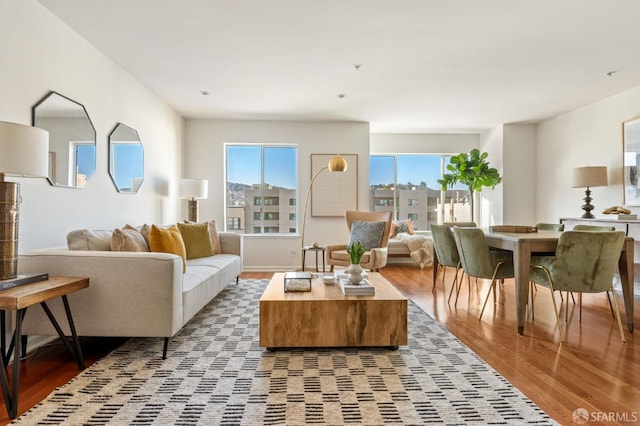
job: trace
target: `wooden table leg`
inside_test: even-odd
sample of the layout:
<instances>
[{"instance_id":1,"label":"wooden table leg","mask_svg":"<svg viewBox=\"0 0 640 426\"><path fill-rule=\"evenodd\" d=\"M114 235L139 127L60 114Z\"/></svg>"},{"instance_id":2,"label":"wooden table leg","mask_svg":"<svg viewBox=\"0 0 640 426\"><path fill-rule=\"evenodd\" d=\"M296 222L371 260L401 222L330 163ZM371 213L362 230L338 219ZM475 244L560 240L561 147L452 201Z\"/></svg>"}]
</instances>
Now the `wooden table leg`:
<instances>
[{"instance_id":1,"label":"wooden table leg","mask_svg":"<svg viewBox=\"0 0 640 426\"><path fill-rule=\"evenodd\" d=\"M528 296L528 281L531 253L531 247L527 244L522 242L518 242L513 252L515 283L516 306L517 322L517 330L520 335L524 334L524 329L526 318L526 308Z\"/></svg>"}]
</instances>

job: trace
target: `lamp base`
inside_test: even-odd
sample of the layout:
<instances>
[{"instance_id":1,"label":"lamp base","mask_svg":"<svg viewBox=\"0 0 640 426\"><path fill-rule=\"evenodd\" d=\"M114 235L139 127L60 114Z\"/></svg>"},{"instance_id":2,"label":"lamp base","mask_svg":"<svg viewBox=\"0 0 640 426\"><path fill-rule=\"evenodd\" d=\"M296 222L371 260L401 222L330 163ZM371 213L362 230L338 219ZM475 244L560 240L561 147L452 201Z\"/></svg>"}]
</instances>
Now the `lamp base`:
<instances>
[{"instance_id":1,"label":"lamp base","mask_svg":"<svg viewBox=\"0 0 640 426\"><path fill-rule=\"evenodd\" d=\"M188 201L188 220L191 222L198 222L199 220L198 207L198 200L194 199Z\"/></svg>"},{"instance_id":2,"label":"lamp base","mask_svg":"<svg viewBox=\"0 0 640 426\"><path fill-rule=\"evenodd\" d=\"M594 208L594 207L591 203L592 199L590 196L591 192L588 186L585 191L585 197L584 199L585 203L586 204L582 205L582 209L586 212L580 217L585 218L595 218L595 217L591 212Z\"/></svg>"},{"instance_id":3,"label":"lamp base","mask_svg":"<svg viewBox=\"0 0 640 426\"><path fill-rule=\"evenodd\" d=\"M0 181L0 280L15 278L17 274L18 248L18 228L19 220L18 210L19 206L18 202L19 198L19 184L14 182Z\"/></svg>"}]
</instances>

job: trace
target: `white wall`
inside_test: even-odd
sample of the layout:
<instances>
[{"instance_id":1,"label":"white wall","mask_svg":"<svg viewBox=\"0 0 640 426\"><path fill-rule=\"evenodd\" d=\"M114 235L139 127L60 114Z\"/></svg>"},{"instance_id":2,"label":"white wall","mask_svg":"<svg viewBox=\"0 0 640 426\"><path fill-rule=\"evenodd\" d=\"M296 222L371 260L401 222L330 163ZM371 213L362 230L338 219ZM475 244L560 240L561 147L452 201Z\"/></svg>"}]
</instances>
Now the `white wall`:
<instances>
[{"instance_id":1,"label":"white wall","mask_svg":"<svg viewBox=\"0 0 640 426\"><path fill-rule=\"evenodd\" d=\"M200 220L215 220L220 230L224 229L224 189L225 184L224 143L293 143L298 145L298 180L299 200L304 200L311 176L311 154L358 154L358 209L368 210L369 192L369 124L360 122L310 122L190 119L186 121L186 143L184 177L209 179L209 198L200 201ZM244 245L244 264L246 270L280 270L293 269L301 264L300 235L284 236L245 236ZM308 215L306 225L305 244L317 241L322 245L347 243L349 235L344 217L312 217ZM186 201L182 201L182 215L186 218ZM304 206L300 204L298 218L302 216ZM307 265L315 265L315 259L311 260L307 257ZM350 163L348 167L356 166Z\"/></svg>"},{"instance_id":2,"label":"white wall","mask_svg":"<svg viewBox=\"0 0 640 426\"><path fill-rule=\"evenodd\" d=\"M501 187L502 193L503 215L503 224L526 225L536 225L536 124L504 124L503 132L502 183L495 188Z\"/></svg>"},{"instance_id":3,"label":"white wall","mask_svg":"<svg viewBox=\"0 0 640 426\"><path fill-rule=\"evenodd\" d=\"M371 154L379 155L386 154L419 154L423 153L436 154L456 154L462 152L468 152L472 149L478 147L479 141L479 135L475 133L463 134L371 134L370 141L370 148Z\"/></svg>"},{"instance_id":4,"label":"white wall","mask_svg":"<svg viewBox=\"0 0 640 426\"><path fill-rule=\"evenodd\" d=\"M475 207L478 214L474 219L478 225L484 227L497 224L503 224L503 184L501 183L494 189L486 188L481 191L476 199L479 205ZM479 146L479 151L488 153L488 159L490 166L496 168L504 180L508 177L504 177L503 162L504 138L504 126L499 126L481 134Z\"/></svg>"},{"instance_id":5,"label":"white wall","mask_svg":"<svg viewBox=\"0 0 640 426\"><path fill-rule=\"evenodd\" d=\"M66 235L70 230L80 228L109 228L126 224L168 223L177 219L177 180L180 175L182 132L182 119L174 111L136 80L73 31L34 0L0 0L0 56L1 60L0 99L0 120L31 125L31 106L52 89L84 105L97 131L97 167L94 176L83 189L52 188L45 179L7 179L20 182L23 201L20 209L20 252L32 249L66 244ZM118 121L138 130L143 145L145 157L145 179L137 195L118 193L108 174L107 137Z\"/></svg>"},{"instance_id":6,"label":"white wall","mask_svg":"<svg viewBox=\"0 0 640 426\"><path fill-rule=\"evenodd\" d=\"M580 217L583 212L582 207L584 195L584 188L571 188L572 168L590 165L608 166L609 186L592 188L592 203L596 208L591 212L597 217L607 217L600 212L606 207L623 204L622 170L623 162L622 131L622 122L640 115L640 87L638 87L573 111L563 114L540 123L537 128L537 221L557 222L560 217ZM629 207L635 214L640 212L639 207Z\"/></svg>"}]
</instances>

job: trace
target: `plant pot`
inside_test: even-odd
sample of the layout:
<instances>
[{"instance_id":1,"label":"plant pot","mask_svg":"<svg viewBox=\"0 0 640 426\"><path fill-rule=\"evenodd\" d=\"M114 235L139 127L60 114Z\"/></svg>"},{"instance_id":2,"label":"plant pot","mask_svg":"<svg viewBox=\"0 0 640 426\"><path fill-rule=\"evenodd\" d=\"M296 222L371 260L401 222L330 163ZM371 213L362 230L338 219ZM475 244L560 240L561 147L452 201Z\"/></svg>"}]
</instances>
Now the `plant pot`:
<instances>
[{"instance_id":1,"label":"plant pot","mask_svg":"<svg viewBox=\"0 0 640 426\"><path fill-rule=\"evenodd\" d=\"M362 276L363 268L358 264L351 264L346 268L345 272L349 275L348 280L349 280L351 284L358 284L362 281L363 277Z\"/></svg>"}]
</instances>

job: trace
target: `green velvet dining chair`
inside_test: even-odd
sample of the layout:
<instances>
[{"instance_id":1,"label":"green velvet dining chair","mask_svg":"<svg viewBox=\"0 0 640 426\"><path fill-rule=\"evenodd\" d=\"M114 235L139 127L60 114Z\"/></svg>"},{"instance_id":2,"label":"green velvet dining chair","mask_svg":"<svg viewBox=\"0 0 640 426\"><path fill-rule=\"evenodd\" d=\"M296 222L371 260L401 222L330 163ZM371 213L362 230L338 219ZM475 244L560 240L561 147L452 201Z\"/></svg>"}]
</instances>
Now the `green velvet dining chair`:
<instances>
[{"instance_id":1,"label":"green velvet dining chair","mask_svg":"<svg viewBox=\"0 0 640 426\"><path fill-rule=\"evenodd\" d=\"M538 230L551 231L564 231L564 224L558 223L537 223L536 225L536 229Z\"/></svg>"},{"instance_id":2,"label":"green velvet dining chair","mask_svg":"<svg viewBox=\"0 0 640 426\"><path fill-rule=\"evenodd\" d=\"M470 276L491 280L490 287L484 302L479 318L481 321L489 297L493 294L494 306L497 302L496 297L496 284L498 280L514 277L513 253L509 251L495 251L490 249L483 230L479 228L465 227L459 227L455 226L452 229L460 259L461 265L463 270L467 275L468 282L470 287Z\"/></svg>"},{"instance_id":3,"label":"green velvet dining chair","mask_svg":"<svg viewBox=\"0 0 640 426\"><path fill-rule=\"evenodd\" d=\"M565 341L560 325L559 313L553 292L599 293L609 291L613 292L613 278L624 243L625 233L620 231L595 232L573 231L566 231L561 234L555 256L532 256L529 280L550 289L559 333L561 341ZM617 302L614 296L613 303L622 341L625 340Z\"/></svg>"},{"instance_id":4,"label":"green velvet dining chair","mask_svg":"<svg viewBox=\"0 0 640 426\"><path fill-rule=\"evenodd\" d=\"M443 290L445 290L445 276L447 267L455 268L454 280L449 295L448 301L449 303L454 290L457 289L459 284L458 277L461 267L460 260L454 238L450 226L444 224L442 225L432 224L430 228L433 240L437 264L442 267L442 282ZM432 293L436 292L436 277L437 271L434 271L434 279ZM460 282L464 276L464 270L460 279Z\"/></svg>"},{"instance_id":5,"label":"green velvet dining chair","mask_svg":"<svg viewBox=\"0 0 640 426\"><path fill-rule=\"evenodd\" d=\"M616 231L615 226L597 225L591 225L579 224L574 226L572 230L576 231L597 232L609 232ZM611 313L615 319L614 310L609 292L607 290L606 294ZM583 320L582 319L582 296L580 293L578 297L579 311L579 321ZM568 319L568 308L565 312L565 319ZM575 305L575 301L571 292L572 301Z\"/></svg>"}]
</instances>

